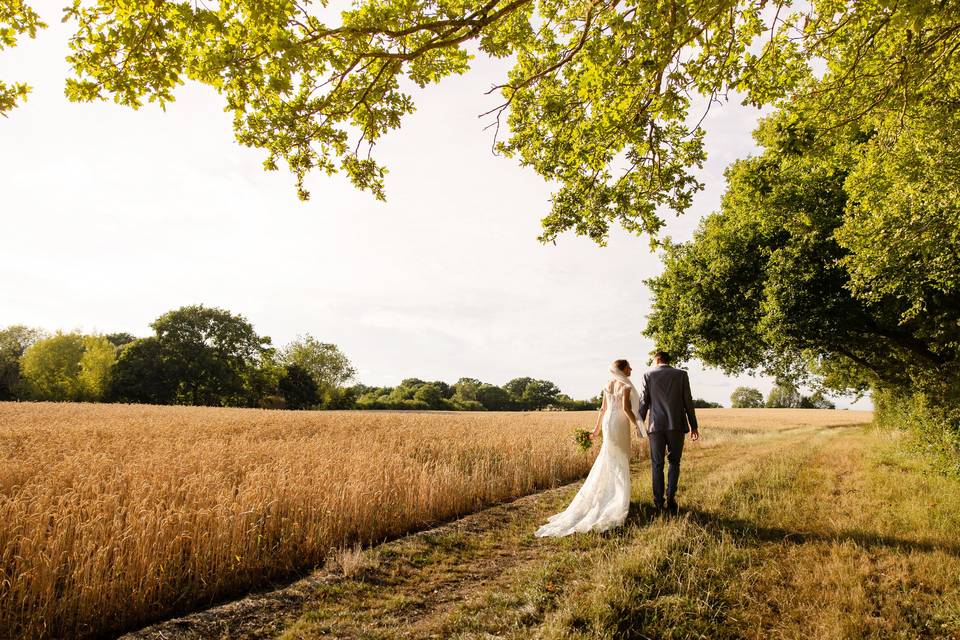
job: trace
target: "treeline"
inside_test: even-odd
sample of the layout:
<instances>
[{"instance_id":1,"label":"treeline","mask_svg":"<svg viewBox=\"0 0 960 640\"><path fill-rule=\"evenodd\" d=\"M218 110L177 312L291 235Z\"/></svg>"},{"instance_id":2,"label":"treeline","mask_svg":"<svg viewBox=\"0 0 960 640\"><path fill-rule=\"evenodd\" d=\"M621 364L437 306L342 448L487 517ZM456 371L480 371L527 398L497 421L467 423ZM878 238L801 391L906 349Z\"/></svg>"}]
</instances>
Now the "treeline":
<instances>
[{"instance_id":1,"label":"treeline","mask_svg":"<svg viewBox=\"0 0 960 640\"><path fill-rule=\"evenodd\" d=\"M765 401L761 390L749 387L737 387L731 395L732 408L791 408L814 409L835 409L836 405L819 390L808 396L801 393L798 387L787 381L778 381L771 390Z\"/></svg>"},{"instance_id":2,"label":"treeline","mask_svg":"<svg viewBox=\"0 0 960 640\"><path fill-rule=\"evenodd\" d=\"M723 404L714 402L699 398L695 398L693 401L694 408L723 408Z\"/></svg>"},{"instance_id":3,"label":"treeline","mask_svg":"<svg viewBox=\"0 0 960 640\"><path fill-rule=\"evenodd\" d=\"M578 410L598 407L598 398L579 402L560 392L554 382L519 377L500 387L471 378L462 378L454 384L408 378L395 387L372 387L351 383L357 370L337 346L304 334L278 350L269 337L259 335L244 317L222 309L195 305L169 311L150 325L154 335L138 337L125 333L86 335L76 332L47 334L40 330L16 324L0 331L0 400L76 401L306 409L501 410Z\"/></svg>"},{"instance_id":4,"label":"treeline","mask_svg":"<svg viewBox=\"0 0 960 640\"><path fill-rule=\"evenodd\" d=\"M599 397L588 400L575 400L560 392L559 388L551 381L523 377L513 379L501 387L472 378L461 378L453 385L438 381L429 382L414 378L403 380L397 387L368 387L361 384L341 390L351 408L364 409L398 409L427 410L432 409L492 411L545 410L583 410L594 409L599 406Z\"/></svg>"}]
</instances>

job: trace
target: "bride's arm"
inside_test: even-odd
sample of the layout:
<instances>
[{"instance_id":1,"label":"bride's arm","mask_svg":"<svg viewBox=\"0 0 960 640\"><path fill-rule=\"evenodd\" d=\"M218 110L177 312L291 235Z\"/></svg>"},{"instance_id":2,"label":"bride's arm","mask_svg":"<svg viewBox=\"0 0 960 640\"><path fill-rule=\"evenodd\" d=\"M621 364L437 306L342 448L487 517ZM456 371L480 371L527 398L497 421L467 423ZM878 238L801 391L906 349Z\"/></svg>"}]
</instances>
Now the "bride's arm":
<instances>
[{"instance_id":1,"label":"bride's arm","mask_svg":"<svg viewBox=\"0 0 960 640\"><path fill-rule=\"evenodd\" d=\"M602 421L603 416L606 410L606 394L603 394L602 404L601 405L594 430L591 434L591 439L594 439L600 431L601 427Z\"/></svg>"},{"instance_id":2,"label":"bride's arm","mask_svg":"<svg viewBox=\"0 0 960 640\"><path fill-rule=\"evenodd\" d=\"M639 429L636 416L635 415L632 408L631 397L632 389L628 387L624 389L623 400L623 409L629 419L631 424L635 429Z\"/></svg>"}]
</instances>

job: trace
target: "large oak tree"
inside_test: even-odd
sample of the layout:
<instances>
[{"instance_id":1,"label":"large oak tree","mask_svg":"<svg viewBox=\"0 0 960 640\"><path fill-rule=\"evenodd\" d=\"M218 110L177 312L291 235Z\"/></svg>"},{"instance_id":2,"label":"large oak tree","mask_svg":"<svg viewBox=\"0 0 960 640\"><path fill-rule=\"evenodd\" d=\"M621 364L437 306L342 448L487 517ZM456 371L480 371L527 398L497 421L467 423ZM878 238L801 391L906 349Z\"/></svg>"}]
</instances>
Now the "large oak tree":
<instances>
[{"instance_id":1,"label":"large oak tree","mask_svg":"<svg viewBox=\"0 0 960 640\"><path fill-rule=\"evenodd\" d=\"M784 379L805 380L841 391L879 391L880 409L917 404L920 416L932 416L956 436L955 453L960 452L960 171L959 104L944 108L939 95L896 113L879 111L876 116L831 129L803 107L786 108L767 119L756 133L764 153L735 163L727 172L728 187L720 210L704 219L690 242L665 245L665 272L649 281L654 298L646 334L684 358L696 358L732 373L759 370ZM890 136L889 118L898 119L898 135Z\"/></svg>"}]
</instances>

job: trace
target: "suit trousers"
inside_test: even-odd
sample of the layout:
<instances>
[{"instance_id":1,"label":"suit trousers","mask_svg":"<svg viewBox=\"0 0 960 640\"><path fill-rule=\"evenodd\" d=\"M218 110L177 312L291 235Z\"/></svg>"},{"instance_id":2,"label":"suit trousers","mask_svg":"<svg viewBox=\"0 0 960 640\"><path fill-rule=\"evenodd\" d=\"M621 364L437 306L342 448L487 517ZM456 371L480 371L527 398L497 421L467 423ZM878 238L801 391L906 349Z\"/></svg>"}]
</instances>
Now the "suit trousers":
<instances>
[{"instance_id":1,"label":"suit trousers","mask_svg":"<svg viewBox=\"0 0 960 640\"><path fill-rule=\"evenodd\" d=\"M659 507L664 505L664 474L665 456L669 464L667 476L666 497L668 501L673 501L676 494L680 470L680 462L686 433L679 430L664 431L650 432L648 434L652 467L652 484L654 504Z\"/></svg>"}]
</instances>

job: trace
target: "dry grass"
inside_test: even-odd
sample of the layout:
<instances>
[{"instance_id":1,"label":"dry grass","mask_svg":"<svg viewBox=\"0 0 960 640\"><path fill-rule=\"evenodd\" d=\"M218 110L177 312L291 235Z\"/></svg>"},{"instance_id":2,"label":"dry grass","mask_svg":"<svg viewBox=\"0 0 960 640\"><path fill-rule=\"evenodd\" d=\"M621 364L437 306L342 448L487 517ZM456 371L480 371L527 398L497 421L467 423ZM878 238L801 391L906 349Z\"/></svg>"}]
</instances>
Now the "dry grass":
<instances>
[{"instance_id":1,"label":"dry grass","mask_svg":"<svg viewBox=\"0 0 960 640\"><path fill-rule=\"evenodd\" d=\"M379 552L372 550L365 550L358 542L352 546L344 547L333 551L328 555L325 566L327 570L335 571L346 577L353 577L361 575L366 571L378 568L380 564Z\"/></svg>"},{"instance_id":2,"label":"dry grass","mask_svg":"<svg viewBox=\"0 0 960 640\"><path fill-rule=\"evenodd\" d=\"M723 451L720 464L699 455L691 464L702 473L682 492L689 501L685 516L663 522L640 522L637 530L624 532L625 543L586 570L591 579L573 586L547 618L539 637L569 640L617 637L832 640L927 638L960 640L960 488L956 481L926 473L925 461L909 457L888 433L870 430L811 428L794 434L783 433L779 451L757 442Z\"/></svg>"},{"instance_id":3,"label":"dry grass","mask_svg":"<svg viewBox=\"0 0 960 640\"><path fill-rule=\"evenodd\" d=\"M126 629L245 590L274 578L321 564L336 550L387 538L503 500L583 476L593 460L571 445L572 429L591 425L594 414L287 412L258 410L110 405L0 403L0 637L82 637ZM756 436L805 424L869 420L869 414L830 412L758 412L702 411L702 423L732 437ZM352 552L337 551L346 572L368 561Z\"/></svg>"}]
</instances>

